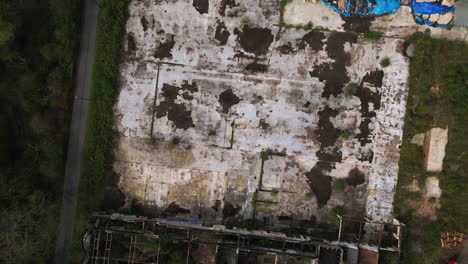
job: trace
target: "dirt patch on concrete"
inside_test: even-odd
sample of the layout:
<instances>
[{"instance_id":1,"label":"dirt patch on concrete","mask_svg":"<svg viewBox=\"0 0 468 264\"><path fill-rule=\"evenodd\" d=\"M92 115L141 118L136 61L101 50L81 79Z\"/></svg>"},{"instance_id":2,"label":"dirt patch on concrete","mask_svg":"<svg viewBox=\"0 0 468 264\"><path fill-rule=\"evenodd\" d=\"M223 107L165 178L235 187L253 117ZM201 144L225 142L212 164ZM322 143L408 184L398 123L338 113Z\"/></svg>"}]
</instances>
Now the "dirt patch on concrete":
<instances>
[{"instance_id":1,"label":"dirt patch on concrete","mask_svg":"<svg viewBox=\"0 0 468 264\"><path fill-rule=\"evenodd\" d=\"M344 47L345 43L354 43L357 41L357 37L351 33L341 33L335 32L330 35L326 43L327 45L326 50L330 58L336 61L332 63L326 63L316 66L310 74L313 77L317 77L321 81L325 81L325 85L322 97L328 98L332 95L336 96L342 92L345 83L349 82L349 78L347 75L346 66L350 66L350 55L344 51Z\"/></svg>"},{"instance_id":2,"label":"dirt patch on concrete","mask_svg":"<svg viewBox=\"0 0 468 264\"><path fill-rule=\"evenodd\" d=\"M289 53L294 52L294 47L293 49L292 44L293 43L289 42L286 44L282 45L277 48L278 51L283 54L291 54Z\"/></svg>"},{"instance_id":3,"label":"dirt patch on concrete","mask_svg":"<svg viewBox=\"0 0 468 264\"><path fill-rule=\"evenodd\" d=\"M224 219L234 216L240 211L240 207L234 205L228 202L225 202L225 205L222 211L222 212Z\"/></svg>"},{"instance_id":4,"label":"dirt patch on concrete","mask_svg":"<svg viewBox=\"0 0 468 264\"><path fill-rule=\"evenodd\" d=\"M364 183L365 183L365 176L363 172L361 172L357 167L349 171L348 176L348 178L346 178L346 183L351 186L355 187Z\"/></svg>"},{"instance_id":5,"label":"dirt patch on concrete","mask_svg":"<svg viewBox=\"0 0 468 264\"><path fill-rule=\"evenodd\" d=\"M356 135L362 146L366 144L373 142L369 137L371 133L371 130L368 125L372 122L371 118L376 116L375 110L380 109L381 101L381 95L378 91L374 93L370 88L363 87L364 83L367 83L379 89L382 85L382 80L384 75L383 71L375 71L368 73L364 76L360 86L359 86L355 95L360 99L361 103L361 115L363 118L359 126L360 133ZM370 109L370 103L372 103L373 110Z\"/></svg>"},{"instance_id":6,"label":"dirt patch on concrete","mask_svg":"<svg viewBox=\"0 0 468 264\"><path fill-rule=\"evenodd\" d=\"M300 49L303 49L308 46L309 47L314 50L318 51L322 49L323 45L323 40L325 39L325 35L323 32L317 31L311 31L303 36L303 37L298 45Z\"/></svg>"},{"instance_id":7,"label":"dirt patch on concrete","mask_svg":"<svg viewBox=\"0 0 468 264\"><path fill-rule=\"evenodd\" d=\"M235 0L221 0L220 9L219 7L218 13L223 16L225 16L227 6L228 7L233 8L231 7L239 6L239 4L237 4Z\"/></svg>"},{"instance_id":8,"label":"dirt patch on concrete","mask_svg":"<svg viewBox=\"0 0 468 264\"><path fill-rule=\"evenodd\" d=\"M370 15L363 16L359 15L353 15L349 17L341 16L344 22L345 22L343 26L344 30L346 31L362 33L369 31L372 21L374 21L375 17Z\"/></svg>"},{"instance_id":9,"label":"dirt patch on concrete","mask_svg":"<svg viewBox=\"0 0 468 264\"><path fill-rule=\"evenodd\" d=\"M311 170L311 171L306 173L307 178L311 189L315 195L317 199L318 207L322 207L326 205L331 196L331 186L332 178L324 173L331 171L332 167L331 163L327 162L319 161Z\"/></svg>"},{"instance_id":10,"label":"dirt patch on concrete","mask_svg":"<svg viewBox=\"0 0 468 264\"><path fill-rule=\"evenodd\" d=\"M159 118L163 117L167 115L168 119L172 121L177 128L183 129L187 129L194 126L194 124L191 115L191 111L186 109L186 108L183 104L175 103L178 96L181 95L183 99L190 100L194 99L192 93L198 91L198 87L194 81L191 85L186 80L180 87L172 85L167 84L163 84L162 95L164 99L157 108L157 113L156 117Z\"/></svg>"},{"instance_id":11,"label":"dirt patch on concrete","mask_svg":"<svg viewBox=\"0 0 468 264\"><path fill-rule=\"evenodd\" d=\"M252 28L248 26L244 26L241 31L236 28L233 32L238 36L238 40L244 50L250 53L253 53L257 55L266 54L273 40L273 36L270 29L266 28Z\"/></svg>"},{"instance_id":12,"label":"dirt patch on concrete","mask_svg":"<svg viewBox=\"0 0 468 264\"><path fill-rule=\"evenodd\" d=\"M167 35L167 37L166 42L161 43L156 49L153 55L155 58L159 59L168 58L172 58L172 48L174 47L175 43L174 39L174 35Z\"/></svg>"},{"instance_id":13,"label":"dirt patch on concrete","mask_svg":"<svg viewBox=\"0 0 468 264\"><path fill-rule=\"evenodd\" d=\"M215 39L219 41L220 45L225 45L230 35L230 33L223 22L218 20L217 23L217 27L215 33Z\"/></svg>"},{"instance_id":14,"label":"dirt patch on concrete","mask_svg":"<svg viewBox=\"0 0 468 264\"><path fill-rule=\"evenodd\" d=\"M318 141L321 143L320 150L316 154L319 159L330 162L341 162L342 157L342 153L339 148L334 145L339 136L339 129L335 128L331 122L329 117L335 117L339 112L330 108L327 105L323 110L318 112L319 118L317 133L318 137Z\"/></svg>"},{"instance_id":15,"label":"dirt patch on concrete","mask_svg":"<svg viewBox=\"0 0 468 264\"><path fill-rule=\"evenodd\" d=\"M219 97L219 102L223 108L223 112L226 113L228 113L230 108L234 105L239 103L240 101L239 97L238 97L233 93L232 89L228 89L220 94Z\"/></svg>"},{"instance_id":16,"label":"dirt patch on concrete","mask_svg":"<svg viewBox=\"0 0 468 264\"><path fill-rule=\"evenodd\" d=\"M249 64L246 66L246 70L254 72L266 72L268 68L267 67L266 65L258 63L259 62L254 61L254 62Z\"/></svg>"},{"instance_id":17,"label":"dirt patch on concrete","mask_svg":"<svg viewBox=\"0 0 468 264\"><path fill-rule=\"evenodd\" d=\"M179 206L179 205L174 202L172 202L164 211L165 214L169 215L186 214L191 212L189 209L183 208Z\"/></svg>"},{"instance_id":18,"label":"dirt patch on concrete","mask_svg":"<svg viewBox=\"0 0 468 264\"><path fill-rule=\"evenodd\" d=\"M366 74L363 78L362 81L370 84L375 87L379 88L382 87L382 82L384 75L384 74L383 70L377 70Z\"/></svg>"},{"instance_id":19,"label":"dirt patch on concrete","mask_svg":"<svg viewBox=\"0 0 468 264\"><path fill-rule=\"evenodd\" d=\"M127 39L127 52L131 53L136 51L136 43L134 38L132 34L128 34Z\"/></svg>"},{"instance_id":20,"label":"dirt patch on concrete","mask_svg":"<svg viewBox=\"0 0 468 264\"><path fill-rule=\"evenodd\" d=\"M221 204L221 201L220 200L216 200L214 206L213 204L212 209L216 212L218 212L220 208Z\"/></svg>"},{"instance_id":21,"label":"dirt patch on concrete","mask_svg":"<svg viewBox=\"0 0 468 264\"><path fill-rule=\"evenodd\" d=\"M149 23L148 22L144 16L143 16L140 21L142 25L144 31L147 31Z\"/></svg>"},{"instance_id":22,"label":"dirt patch on concrete","mask_svg":"<svg viewBox=\"0 0 468 264\"><path fill-rule=\"evenodd\" d=\"M209 3L209 1L207 0L193 0L193 5L197 11L201 14L204 14L208 13Z\"/></svg>"}]
</instances>

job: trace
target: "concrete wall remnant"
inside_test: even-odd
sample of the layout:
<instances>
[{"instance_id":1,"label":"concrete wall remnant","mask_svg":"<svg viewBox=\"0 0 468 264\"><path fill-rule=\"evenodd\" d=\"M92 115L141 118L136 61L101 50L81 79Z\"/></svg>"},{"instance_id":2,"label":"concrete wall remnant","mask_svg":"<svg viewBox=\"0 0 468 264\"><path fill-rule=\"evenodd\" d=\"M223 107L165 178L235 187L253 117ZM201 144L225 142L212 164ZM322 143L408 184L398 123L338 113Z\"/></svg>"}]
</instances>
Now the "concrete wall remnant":
<instances>
[{"instance_id":1,"label":"concrete wall remnant","mask_svg":"<svg viewBox=\"0 0 468 264\"><path fill-rule=\"evenodd\" d=\"M431 128L426 134L426 138L424 148L425 157L424 164L426 171L434 172L438 172L442 171L443 165L443 160L445 156L445 148L448 141L448 128L442 129L444 128Z\"/></svg>"}]
</instances>

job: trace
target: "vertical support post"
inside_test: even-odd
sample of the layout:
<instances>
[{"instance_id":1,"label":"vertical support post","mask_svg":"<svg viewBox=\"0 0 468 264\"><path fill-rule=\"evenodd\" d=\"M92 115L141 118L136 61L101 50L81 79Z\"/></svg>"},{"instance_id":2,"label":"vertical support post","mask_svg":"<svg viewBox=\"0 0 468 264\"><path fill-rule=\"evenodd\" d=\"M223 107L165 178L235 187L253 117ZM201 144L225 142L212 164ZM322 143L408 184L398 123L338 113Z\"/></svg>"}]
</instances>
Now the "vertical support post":
<instances>
[{"instance_id":1,"label":"vertical support post","mask_svg":"<svg viewBox=\"0 0 468 264\"><path fill-rule=\"evenodd\" d=\"M338 238L338 242L339 244L341 240L342 230L343 220L342 216L338 215L337 216L338 216L340 220L339 229Z\"/></svg>"},{"instance_id":2,"label":"vertical support post","mask_svg":"<svg viewBox=\"0 0 468 264\"><path fill-rule=\"evenodd\" d=\"M362 232L362 222L359 222L359 228L358 241L360 244Z\"/></svg>"}]
</instances>

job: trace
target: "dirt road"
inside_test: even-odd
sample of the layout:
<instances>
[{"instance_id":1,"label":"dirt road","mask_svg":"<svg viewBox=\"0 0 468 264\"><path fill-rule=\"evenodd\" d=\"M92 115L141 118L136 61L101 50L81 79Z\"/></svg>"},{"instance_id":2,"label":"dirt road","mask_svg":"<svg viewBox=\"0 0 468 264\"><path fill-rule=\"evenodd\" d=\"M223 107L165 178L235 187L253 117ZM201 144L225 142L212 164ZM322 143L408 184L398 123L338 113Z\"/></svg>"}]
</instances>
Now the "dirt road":
<instances>
[{"instance_id":1,"label":"dirt road","mask_svg":"<svg viewBox=\"0 0 468 264\"><path fill-rule=\"evenodd\" d=\"M80 41L81 46L78 58L75 93L70 132L66 165L62 209L58 237L56 243L54 263L58 264L69 263L67 252L72 238L76 209L76 205L83 154L84 141L91 84L95 45L97 21L99 8L96 0L86 0L84 7L82 21L82 29Z\"/></svg>"}]
</instances>

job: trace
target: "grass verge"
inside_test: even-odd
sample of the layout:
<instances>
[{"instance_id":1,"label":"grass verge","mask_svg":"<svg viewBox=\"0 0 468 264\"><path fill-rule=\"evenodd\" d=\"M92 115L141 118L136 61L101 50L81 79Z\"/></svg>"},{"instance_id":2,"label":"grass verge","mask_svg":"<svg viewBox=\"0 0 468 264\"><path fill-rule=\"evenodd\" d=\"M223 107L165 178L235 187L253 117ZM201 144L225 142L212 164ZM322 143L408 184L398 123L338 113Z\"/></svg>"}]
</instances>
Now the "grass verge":
<instances>
[{"instance_id":1,"label":"grass verge","mask_svg":"<svg viewBox=\"0 0 468 264\"><path fill-rule=\"evenodd\" d=\"M123 0L100 0L100 13L99 13L93 74L91 97L88 119L88 124L85 141L84 161L80 183L74 233L74 239L70 254L73 263L77 263L82 254L80 242L81 236L86 229L89 215L100 209L100 203L103 197L103 188L111 178L113 157L112 152L115 140L115 132L113 128L113 107L117 89L118 68L122 55L122 44L125 32L125 24L128 16L127 1Z\"/></svg>"},{"instance_id":2,"label":"grass verge","mask_svg":"<svg viewBox=\"0 0 468 264\"><path fill-rule=\"evenodd\" d=\"M422 34L416 34L407 40L416 45L415 53L410 62L410 88L408 98L403 141L401 151L398 187L395 202L395 211L396 217L407 225L406 232L403 243L403 249L401 263L436 263L449 257L456 252L440 248L440 232L468 232L468 211L465 206L468 199L468 186L466 182L466 172L468 142L467 138L468 108L468 47L466 43L456 41L436 40ZM416 134L425 132L432 127L449 127L449 137L442 172L438 173L429 173L424 170L423 164L424 155L422 147L417 146L410 143L412 137ZM435 176L439 178L442 195L439 202L441 207L435 213L436 220L432 220L426 215L422 215L420 209L414 206L414 202L431 204L435 203L424 197L421 192L410 191L406 186L410 185L414 180L418 181L422 190L427 176Z\"/></svg>"}]
</instances>

